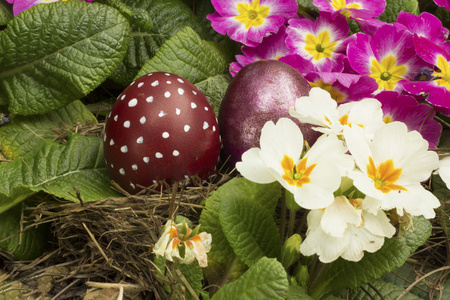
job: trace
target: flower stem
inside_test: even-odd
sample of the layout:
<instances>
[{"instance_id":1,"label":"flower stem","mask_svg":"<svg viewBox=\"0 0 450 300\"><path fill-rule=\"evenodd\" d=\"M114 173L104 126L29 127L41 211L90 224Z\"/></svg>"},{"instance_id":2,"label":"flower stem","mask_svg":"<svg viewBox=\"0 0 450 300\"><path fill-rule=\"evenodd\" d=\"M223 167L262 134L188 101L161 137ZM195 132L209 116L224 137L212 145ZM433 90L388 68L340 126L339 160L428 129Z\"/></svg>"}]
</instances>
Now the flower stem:
<instances>
[{"instance_id":1,"label":"flower stem","mask_svg":"<svg viewBox=\"0 0 450 300\"><path fill-rule=\"evenodd\" d=\"M295 224L296 211L292 210L290 210L290 214L288 228L287 237L289 237L293 234L294 230Z\"/></svg>"},{"instance_id":2,"label":"flower stem","mask_svg":"<svg viewBox=\"0 0 450 300\"><path fill-rule=\"evenodd\" d=\"M286 216L286 202L287 204L286 195L286 191L283 187L282 191L281 204L280 223L280 234L282 245L284 242L285 238L285 234Z\"/></svg>"}]
</instances>

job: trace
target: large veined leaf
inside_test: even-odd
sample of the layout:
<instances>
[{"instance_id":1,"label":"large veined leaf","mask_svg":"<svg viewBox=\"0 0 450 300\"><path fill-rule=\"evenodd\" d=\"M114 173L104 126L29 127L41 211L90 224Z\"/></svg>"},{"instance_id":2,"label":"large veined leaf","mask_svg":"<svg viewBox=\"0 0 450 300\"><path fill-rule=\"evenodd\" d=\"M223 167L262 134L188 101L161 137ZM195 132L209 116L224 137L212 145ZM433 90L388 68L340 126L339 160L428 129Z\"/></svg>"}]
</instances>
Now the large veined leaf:
<instances>
[{"instance_id":1,"label":"large veined leaf","mask_svg":"<svg viewBox=\"0 0 450 300\"><path fill-rule=\"evenodd\" d=\"M117 10L105 5L80 1L62 1L41 5L36 5L20 14L8 23L8 27L0 33L0 105L9 104L9 108L12 113L26 115L44 113L61 107L84 96L100 85L116 68L123 58L127 50L130 30L128 22Z\"/></svg>"},{"instance_id":2,"label":"large veined leaf","mask_svg":"<svg viewBox=\"0 0 450 300\"><path fill-rule=\"evenodd\" d=\"M122 2L133 10L138 8L147 11L152 20L153 28L148 31L143 29L139 26L132 24L131 28L132 30L128 51L123 61L115 72L112 74L111 79L123 85L128 85L134 78L138 72L147 61L153 57L165 41L182 29L187 26L192 28L203 38L208 38L208 31L195 16L189 8L180 0L125 0Z\"/></svg>"},{"instance_id":3,"label":"large veined leaf","mask_svg":"<svg viewBox=\"0 0 450 300\"><path fill-rule=\"evenodd\" d=\"M386 239L382 248L374 253L366 253L361 261L357 262L350 262L343 259L339 259L332 263L324 266L323 275L314 279L308 292L313 298L317 298L319 295L344 288L353 288L381 277L383 275L403 265L406 261L409 255L425 242L431 233L431 226L430 221L421 217L414 217L414 232L405 232L402 238L395 238Z\"/></svg>"},{"instance_id":4,"label":"large veined leaf","mask_svg":"<svg viewBox=\"0 0 450 300\"><path fill-rule=\"evenodd\" d=\"M204 269L206 278L210 284L222 284L239 277L248 267L237 257L225 236L219 221L219 214L221 203L224 199L235 199L238 201L254 201L260 203L268 210L273 212L281 195L281 189L278 183L263 185L254 183L244 178L234 178L217 189L206 201L206 209L202 211L199 222L201 225L202 231L206 231L212 235L212 244L211 249L208 254L208 267Z\"/></svg>"},{"instance_id":5,"label":"large veined leaf","mask_svg":"<svg viewBox=\"0 0 450 300\"><path fill-rule=\"evenodd\" d=\"M55 130L60 129L64 131L71 126L80 123L81 125L96 124L97 120L81 101L77 100L62 108L42 115L24 116L13 116L9 124L0 127L0 140L2 153L6 158L11 160L34 153L40 149L46 139L53 140L60 134Z\"/></svg>"},{"instance_id":6,"label":"large veined leaf","mask_svg":"<svg viewBox=\"0 0 450 300\"><path fill-rule=\"evenodd\" d=\"M419 14L419 7L418 0L386 0L386 6L384 11L379 17L380 20L388 23L395 22L400 11L403 11L414 14Z\"/></svg>"},{"instance_id":7,"label":"large veined leaf","mask_svg":"<svg viewBox=\"0 0 450 300\"><path fill-rule=\"evenodd\" d=\"M250 267L261 258L265 256L279 259L281 251L281 238L275 221L273 217L273 211L269 211L260 203L251 200L243 201L239 199L229 197L222 200L219 213L219 219L225 235L230 245L238 257Z\"/></svg>"},{"instance_id":8,"label":"large veined leaf","mask_svg":"<svg viewBox=\"0 0 450 300\"><path fill-rule=\"evenodd\" d=\"M242 300L265 299L284 299L284 297L288 292L289 284L286 272L280 262L273 258L271 259L265 257L262 258L248 269L240 278L233 282L227 284L220 289L210 300L219 300L238 299Z\"/></svg>"},{"instance_id":9,"label":"large veined leaf","mask_svg":"<svg viewBox=\"0 0 450 300\"><path fill-rule=\"evenodd\" d=\"M18 260L29 260L34 259L40 255L43 251L46 239L45 238L47 233L46 226L33 227L18 234L24 224L21 224L21 212L22 206L18 205L5 212L0 215L0 242L0 248L14 255Z\"/></svg>"},{"instance_id":10,"label":"large veined leaf","mask_svg":"<svg viewBox=\"0 0 450 300\"><path fill-rule=\"evenodd\" d=\"M7 1L4 1L0 2L0 25L4 25L8 23L8 21L12 19L13 17L12 9L12 5L6 2Z\"/></svg>"},{"instance_id":11,"label":"large veined leaf","mask_svg":"<svg viewBox=\"0 0 450 300\"><path fill-rule=\"evenodd\" d=\"M40 150L34 154L12 162L0 164L0 213L22 201L34 193L41 191L72 201L92 201L119 195L109 187L110 178L105 165L103 153L103 143L102 139L71 133L67 145L62 145L46 140Z\"/></svg>"},{"instance_id":12,"label":"large veined leaf","mask_svg":"<svg viewBox=\"0 0 450 300\"><path fill-rule=\"evenodd\" d=\"M372 287L368 285L363 285L362 288L360 287L350 290L348 297L349 300L374 299L380 299L379 294L383 295L383 300L395 300L404 292L405 288L395 285L391 283L380 281L372 281ZM424 297L419 297L413 294L409 293L402 298L404 300L416 300L427 299L428 294Z\"/></svg>"},{"instance_id":13,"label":"large veined leaf","mask_svg":"<svg viewBox=\"0 0 450 300\"><path fill-rule=\"evenodd\" d=\"M217 112L220 105L220 101L223 97L228 86L231 80L231 77L228 72L228 65L230 58L220 47L218 43L202 40L200 36L190 27L186 27L164 43L154 57L147 62L142 68L137 75L138 77L150 72L161 71L169 72L177 74L185 78L197 86L208 99L216 112Z\"/></svg>"}]
</instances>

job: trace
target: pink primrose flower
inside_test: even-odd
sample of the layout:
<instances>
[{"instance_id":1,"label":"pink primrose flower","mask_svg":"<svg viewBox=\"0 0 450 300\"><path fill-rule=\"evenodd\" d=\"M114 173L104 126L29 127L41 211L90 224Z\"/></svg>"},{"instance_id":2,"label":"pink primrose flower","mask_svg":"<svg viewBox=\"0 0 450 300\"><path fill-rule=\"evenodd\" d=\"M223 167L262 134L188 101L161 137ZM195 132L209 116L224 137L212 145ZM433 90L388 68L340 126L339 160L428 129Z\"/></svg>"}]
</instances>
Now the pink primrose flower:
<instances>
[{"instance_id":1,"label":"pink primrose flower","mask_svg":"<svg viewBox=\"0 0 450 300\"><path fill-rule=\"evenodd\" d=\"M216 10L213 14L208 15L207 19L211 21L211 25L215 31L224 35L227 34L231 39L242 43L245 45L253 47L257 46L268 33L276 33L278 30L287 20L296 16L298 8L298 3L294 0L231 0L227 1L217 0L210 1Z\"/></svg>"},{"instance_id":2,"label":"pink primrose flower","mask_svg":"<svg viewBox=\"0 0 450 300\"><path fill-rule=\"evenodd\" d=\"M293 19L289 20L289 26L287 29L287 35L286 44L288 48L293 49L288 53L293 53L311 61L315 67L316 71L326 72L335 71L342 71L344 65L343 61L345 57L345 47L343 43L348 33L349 29L347 21L345 17L341 15L336 16L336 18L332 20L331 13L321 13L317 20L303 19Z\"/></svg>"},{"instance_id":3,"label":"pink primrose flower","mask_svg":"<svg viewBox=\"0 0 450 300\"><path fill-rule=\"evenodd\" d=\"M241 50L244 55L236 55L237 62L232 62L230 66L230 72L233 77L236 73L245 66L255 61L265 59L269 59L278 60L282 57L286 55L289 50L286 45L285 40L287 36L286 32L286 28L283 24L280 28L278 32L265 37L262 42L258 46L254 47L242 46Z\"/></svg>"},{"instance_id":4,"label":"pink primrose flower","mask_svg":"<svg viewBox=\"0 0 450 300\"><path fill-rule=\"evenodd\" d=\"M419 80L413 81L402 81L401 83L406 91L415 95L419 95L428 94L427 101L436 106L447 109L450 109L450 67L449 63L450 59L450 54L442 45L437 45L426 38L417 36L415 36L413 40L419 56L423 58L427 62L435 66L435 70L432 71L431 75L432 81L427 78L423 81Z\"/></svg>"},{"instance_id":5,"label":"pink primrose flower","mask_svg":"<svg viewBox=\"0 0 450 300\"><path fill-rule=\"evenodd\" d=\"M5 0L8 2L13 4L13 12L14 16L16 16L21 12L30 8L35 5L43 3L48 3L61 1L59 0ZM79 0L82 1L91 2L94 0ZM62 1L66 1L68 0L60 0Z\"/></svg>"},{"instance_id":6,"label":"pink primrose flower","mask_svg":"<svg viewBox=\"0 0 450 300\"><path fill-rule=\"evenodd\" d=\"M383 13L386 5L386 0L314 0L313 4L321 11L333 13L337 12L345 16L355 20L364 19L371 19L377 17Z\"/></svg>"},{"instance_id":7,"label":"pink primrose flower","mask_svg":"<svg viewBox=\"0 0 450 300\"><path fill-rule=\"evenodd\" d=\"M435 16L429 13L425 12L422 13L418 16L407 12L401 11L397 18L397 22L405 26L410 32L419 36L424 37L437 44L441 44L446 41L449 34L449 30L442 26L442 22Z\"/></svg>"},{"instance_id":8,"label":"pink primrose flower","mask_svg":"<svg viewBox=\"0 0 450 300\"><path fill-rule=\"evenodd\" d=\"M384 91L374 96L382 103L382 107L384 118L384 122L389 123L395 121L400 121L406 124L409 131L415 130L421 133L423 138L428 141L430 148L435 148L439 140L442 129L442 125L438 121L434 120L435 112L432 106L425 103L419 103L417 99L410 95L399 95L398 93L391 91Z\"/></svg>"},{"instance_id":9,"label":"pink primrose flower","mask_svg":"<svg viewBox=\"0 0 450 300\"><path fill-rule=\"evenodd\" d=\"M420 68L426 65L423 61L416 53L413 41L413 36L408 30L401 30L400 26L388 24L381 27L372 35L357 33L354 40L349 43L347 49L347 54L350 65L354 70L360 74L368 76L377 82L378 86L378 91L387 90L393 90L400 92L403 88L397 83L401 80L405 79L412 80L418 72Z\"/></svg>"}]
</instances>

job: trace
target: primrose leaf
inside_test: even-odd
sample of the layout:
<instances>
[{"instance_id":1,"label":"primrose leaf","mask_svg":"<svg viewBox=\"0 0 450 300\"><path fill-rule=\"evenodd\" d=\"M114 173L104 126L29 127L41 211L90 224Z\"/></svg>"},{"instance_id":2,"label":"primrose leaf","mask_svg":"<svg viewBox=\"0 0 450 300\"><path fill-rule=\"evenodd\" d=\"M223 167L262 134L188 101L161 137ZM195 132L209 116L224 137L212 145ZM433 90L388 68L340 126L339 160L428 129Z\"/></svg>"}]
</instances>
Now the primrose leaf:
<instances>
[{"instance_id":1,"label":"primrose leaf","mask_svg":"<svg viewBox=\"0 0 450 300\"><path fill-rule=\"evenodd\" d=\"M62 1L41 5L36 5L18 15L9 22L7 28L0 33L0 105L9 104L9 108L12 113L26 115L45 113L63 106L86 95L100 85L117 67L122 60L127 50L130 30L128 21L115 9L105 5L78 1Z\"/></svg>"},{"instance_id":2,"label":"primrose leaf","mask_svg":"<svg viewBox=\"0 0 450 300\"><path fill-rule=\"evenodd\" d=\"M384 12L377 18L380 20L389 23L396 22L398 14L402 11L408 12L409 13L419 15L419 5L417 0L386 0L386 6Z\"/></svg>"},{"instance_id":3,"label":"primrose leaf","mask_svg":"<svg viewBox=\"0 0 450 300\"><path fill-rule=\"evenodd\" d=\"M258 202L249 200L244 201L230 197L223 199L220 207L219 218L224 233L229 243L238 257L249 266L253 265L257 261L264 256L268 257L279 258L281 251L281 238L273 216L273 212L266 209Z\"/></svg>"},{"instance_id":4,"label":"primrose leaf","mask_svg":"<svg viewBox=\"0 0 450 300\"><path fill-rule=\"evenodd\" d=\"M403 265L411 253L413 253L419 246L423 245L431 233L431 226L430 221L422 217L414 217L414 232L406 231L402 238L393 237L395 238L386 239L382 248L374 253L366 253L361 261L357 262L353 262L347 261L341 258L330 264L325 267L324 275L313 279L310 283L310 287L309 294L314 298L321 294L344 288L353 288L381 277L383 275L390 272Z\"/></svg>"},{"instance_id":5,"label":"primrose leaf","mask_svg":"<svg viewBox=\"0 0 450 300\"><path fill-rule=\"evenodd\" d=\"M0 127L0 138L1 150L4 156L8 159L13 160L19 157L34 153L40 149L46 139L53 140L59 136L58 130L64 132L72 126L77 124L88 125L97 123L97 119L86 107L81 101L77 100L62 108L42 115L24 116L13 116L10 123Z\"/></svg>"},{"instance_id":6,"label":"primrose leaf","mask_svg":"<svg viewBox=\"0 0 450 300\"><path fill-rule=\"evenodd\" d=\"M0 4L0 25L5 25L13 18L12 5L8 3L5 1L1 1Z\"/></svg>"},{"instance_id":7,"label":"primrose leaf","mask_svg":"<svg viewBox=\"0 0 450 300\"><path fill-rule=\"evenodd\" d=\"M40 150L34 154L16 160L12 162L0 164L0 209L0 213L13 206L31 194L41 191L75 202L84 201L92 201L119 195L109 187L110 178L106 168L103 153L103 141L95 137L90 137L72 133L66 145L61 145L47 139Z\"/></svg>"},{"instance_id":8,"label":"primrose leaf","mask_svg":"<svg viewBox=\"0 0 450 300\"><path fill-rule=\"evenodd\" d=\"M182 76L197 86L204 95L209 99L213 109L217 112L222 98L228 86L231 81L231 77L228 72L228 65L231 58L221 49L218 43L202 40L200 36L189 26L179 31L179 32L164 43L154 57L147 62L138 73L137 77L153 72L160 71L170 72Z\"/></svg>"},{"instance_id":9,"label":"primrose leaf","mask_svg":"<svg viewBox=\"0 0 450 300\"><path fill-rule=\"evenodd\" d=\"M371 299L378 299L379 293L383 296L385 300L395 300L402 294L405 289L404 287L401 287L391 283L380 281L375 281L371 283L372 287L366 284L361 287L355 288L350 290L348 299L351 300L367 299L368 297ZM413 294L409 293L402 298L404 300L419 300L429 298L427 297L419 297Z\"/></svg>"},{"instance_id":10,"label":"primrose leaf","mask_svg":"<svg viewBox=\"0 0 450 300\"><path fill-rule=\"evenodd\" d=\"M204 269L206 278L210 284L219 284L238 277L248 268L236 255L227 240L219 221L219 213L221 202L226 199L230 198L242 201L254 201L260 203L268 210L273 212L281 195L281 189L278 183L263 185L254 183L244 178L235 178L224 184L211 194L211 195L206 201L206 209L202 211L199 222L201 225L201 230L212 234L212 244L211 249L208 253L208 267Z\"/></svg>"},{"instance_id":11,"label":"primrose leaf","mask_svg":"<svg viewBox=\"0 0 450 300\"><path fill-rule=\"evenodd\" d=\"M253 265L238 279L223 286L210 300L219 300L238 299L242 300L265 299L284 299L284 296L288 293L289 285L286 272L280 262L273 258L272 259L263 257Z\"/></svg>"},{"instance_id":12,"label":"primrose leaf","mask_svg":"<svg viewBox=\"0 0 450 300\"><path fill-rule=\"evenodd\" d=\"M11 253L19 260L31 260L41 255L45 244L47 231L45 226L33 227L18 234L21 229L21 212L22 206L18 205L5 212L0 215L0 242L0 249Z\"/></svg>"},{"instance_id":13,"label":"primrose leaf","mask_svg":"<svg viewBox=\"0 0 450 300\"><path fill-rule=\"evenodd\" d=\"M124 0L123 3L132 10L140 9L146 11L152 20L153 26L151 30L145 30L140 26L133 24L130 26L132 31L127 54L117 70L112 74L111 79L125 86L130 84L143 65L155 55L164 42L174 35L180 30L187 26L193 28L198 34L204 38L208 38L208 33L206 29L187 6L180 0Z\"/></svg>"},{"instance_id":14,"label":"primrose leaf","mask_svg":"<svg viewBox=\"0 0 450 300\"><path fill-rule=\"evenodd\" d=\"M177 266L186 280L187 284L182 280L179 281L185 286L185 298L188 300L192 299L196 299L192 294L188 287L186 285L188 284L195 296L199 295L202 289L202 283L204 278L203 274L203 270L198 264L195 263L191 264L180 264ZM181 288L180 291L181 293Z\"/></svg>"}]
</instances>

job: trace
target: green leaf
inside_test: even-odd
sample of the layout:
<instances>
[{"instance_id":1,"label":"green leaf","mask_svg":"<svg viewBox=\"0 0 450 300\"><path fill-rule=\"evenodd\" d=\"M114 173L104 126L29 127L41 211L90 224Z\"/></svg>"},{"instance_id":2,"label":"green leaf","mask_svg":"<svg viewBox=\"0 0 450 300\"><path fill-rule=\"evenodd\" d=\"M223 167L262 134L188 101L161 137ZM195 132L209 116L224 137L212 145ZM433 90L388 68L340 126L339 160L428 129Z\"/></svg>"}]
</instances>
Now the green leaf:
<instances>
[{"instance_id":1,"label":"green leaf","mask_svg":"<svg viewBox=\"0 0 450 300\"><path fill-rule=\"evenodd\" d=\"M431 226L430 221L421 217L416 217L414 220L414 232L405 232L402 238L396 238L386 239L382 248L374 253L366 253L361 261L357 262L351 262L343 259L339 259L330 264L322 264L324 276L312 277L312 281L310 285L309 293L313 298L331 291L346 288L353 288L381 277L383 275L403 265L410 254L414 252L419 246L423 245L431 233Z\"/></svg>"},{"instance_id":2,"label":"green leaf","mask_svg":"<svg viewBox=\"0 0 450 300\"><path fill-rule=\"evenodd\" d=\"M11 160L37 152L41 147L46 139L52 140L58 137L59 133L55 130L59 129L64 132L77 123L84 125L95 124L97 120L81 101L77 100L62 108L43 115L23 116L13 116L9 124L0 127L0 135L1 151L6 158Z\"/></svg>"},{"instance_id":3,"label":"green leaf","mask_svg":"<svg viewBox=\"0 0 450 300\"><path fill-rule=\"evenodd\" d=\"M119 195L109 187L109 175L106 169L103 153L103 141L99 138L83 136L76 134L70 134L67 145L62 145L46 140L40 150L34 154L12 162L0 164L0 208L0 213L22 201L34 193L41 191L75 202L79 202L78 197L84 201L92 201Z\"/></svg>"},{"instance_id":4,"label":"green leaf","mask_svg":"<svg viewBox=\"0 0 450 300\"><path fill-rule=\"evenodd\" d=\"M100 85L116 68L123 58L127 50L130 30L128 22L117 10L105 5L75 1L63 1L40 5L36 5L20 14L8 23L8 27L0 33L0 105L9 104L9 108L12 113L26 115L44 113L61 107L86 95Z\"/></svg>"},{"instance_id":5,"label":"green leaf","mask_svg":"<svg viewBox=\"0 0 450 300\"><path fill-rule=\"evenodd\" d=\"M404 288L387 282L379 281L373 281L372 285L383 297L382 299L377 292L373 288L366 284L354 289L350 290L349 295L349 300L361 300L371 298L369 299L382 300L380 299L389 300L396 300L400 294L404 291ZM423 298L409 293L402 298L404 300L417 300L426 299L429 297Z\"/></svg>"},{"instance_id":6,"label":"green leaf","mask_svg":"<svg viewBox=\"0 0 450 300\"><path fill-rule=\"evenodd\" d=\"M208 266L204 271L209 284L221 284L225 283L229 280L239 277L247 268L245 264L239 260L227 240L225 236L219 221L219 211L221 203L224 199L230 198L242 201L257 201L269 210L273 212L281 195L281 190L280 185L276 183L265 185L256 184L244 178L234 178L217 189L207 200L205 205L206 209L202 211L199 222L201 225L202 231L206 231L212 235L212 247L208 254Z\"/></svg>"},{"instance_id":7,"label":"green leaf","mask_svg":"<svg viewBox=\"0 0 450 300\"><path fill-rule=\"evenodd\" d=\"M238 199L229 197L222 200L219 213L219 219L224 233L229 243L238 257L249 266L251 266L264 256L274 258L279 258L281 251L281 240L279 232L273 217L273 213L265 208L259 203L255 201Z\"/></svg>"},{"instance_id":8,"label":"green leaf","mask_svg":"<svg viewBox=\"0 0 450 300\"><path fill-rule=\"evenodd\" d=\"M203 276L203 270L198 264L195 263L191 264L182 264L176 265L179 269L196 296L198 296L202 289L202 285L204 277ZM180 281L185 287L185 292L184 294L187 300L196 299L189 290L181 279Z\"/></svg>"},{"instance_id":9,"label":"green leaf","mask_svg":"<svg viewBox=\"0 0 450 300\"><path fill-rule=\"evenodd\" d=\"M288 293L289 285L286 272L280 262L275 259L264 258L262 258L248 269L239 279L224 286L210 299L213 300L222 300L237 299L242 300L265 299L284 299L284 296Z\"/></svg>"},{"instance_id":10,"label":"green leaf","mask_svg":"<svg viewBox=\"0 0 450 300\"><path fill-rule=\"evenodd\" d=\"M22 205L17 205L9 210L0 214L0 242L0 248L11 253L19 260L31 260L41 255L46 241L47 227L45 226L33 227L18 234L20 231L22 226L21 221Z\"/></svg>"},{"instance_id":11,"label":"green leaf","mask_svg":"<svg viewBox=\"0 0 450 300\"><path fill-rule=\"evenodd\" d=\"M289 290L286 299L289 300L314 300L306 293L305 289L300 286L296 284L292 284L289 286Z\"/></svg>"},{"instance_id":12,"label":"green leaf","mask_svg":"<svg viewBox=\"0 0 450 300\"><path fill-rule=\"evenodd\" d=\"M224 94L228 86L231 81L231 77L228 72L228 64L231 58L221 49L219 44L203 40L192 28L186 27L164 43L154 57L147 62L142 68L136 76L139 77L151 72L162 71L174 73L179 75L185 78L197 86L200 90L209 100L215 111L217 112Z\"/></svg>"},{"instance_id":13,"label":"green leaf","mask_svg":"<svg viewBox=\"0 0 450 300\"><path fill-rule=\"evenodd\" d=\"M386 6L384 12L377 18L383 21L389 23L396 22L398 14L402 11L408 12L409 13L419 15L419 6L417 0L386 0Z\"/></svg>"},{"instance_id":14,"label":"green leaf","mask_svg":"<svg viewBox=\"0 0 450 300\"><path fill-rule=\"evenodd\" d=\"M5 25L13 18L12 5L8 3L5 1L1 1L0 4L0 25Z\"/></svg>"},{"instance_id":15,"label":"green leaf","mask_svg":"<svg viewBox=\"0 0 450 300\"><path fill-rule=\"evenodd\" d=\"M132 10L140 9L146 11L152 20L153 26L151 30L143 30L140 26L133 24L131 27L132 31L127 54L117 70L112 74L111 79L125 86L130 84L144 64L153 57L164 43L167 40L174 35L180 30L188 26L192 28L203 38L208 38L209 35L207 30L195 16L189 8L180 0L124 0L123 3Z\"/></svg>"}]
</instances>

